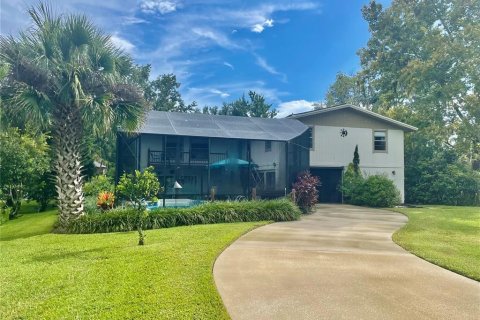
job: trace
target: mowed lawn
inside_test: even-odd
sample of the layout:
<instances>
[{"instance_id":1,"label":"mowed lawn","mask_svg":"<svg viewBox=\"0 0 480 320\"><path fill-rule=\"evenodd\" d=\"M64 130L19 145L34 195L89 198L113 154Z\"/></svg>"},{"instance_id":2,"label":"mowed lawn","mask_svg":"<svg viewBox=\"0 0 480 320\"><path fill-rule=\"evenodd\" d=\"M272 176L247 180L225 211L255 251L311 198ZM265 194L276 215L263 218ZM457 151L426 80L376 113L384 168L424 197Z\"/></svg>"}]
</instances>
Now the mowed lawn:
<instances>
[{"instance_id":1,"label":"mowed lawn","mask_svg":"<svg viewBox=\"0 0 480 320\"><path fill-rule=\"evenodd\" d=\"M228 315L216 290L212 273L213 264L218 254L229 244L241 235L262 223L241 223L189 226L147 231L146 246L137 246L138 239L136 232L84 235L65 235L49 233L56 219L56 211L50 211L45 213L25 215L0 227L0 319L229 319Z\"/></svg>"},{"instance_id":2,"label":"mowed lawn","mask_svg":"<svg viewBox=\"0 0 480 320\"><path fill-rule=\"evenodd\" d=\"M405 249L426 260L450 270L476 280L480 282L480 207L426 206L422 208L394 209L408 216L409 220L407 224L393 235L393 240Z\"/></svg>"}]
</instances>

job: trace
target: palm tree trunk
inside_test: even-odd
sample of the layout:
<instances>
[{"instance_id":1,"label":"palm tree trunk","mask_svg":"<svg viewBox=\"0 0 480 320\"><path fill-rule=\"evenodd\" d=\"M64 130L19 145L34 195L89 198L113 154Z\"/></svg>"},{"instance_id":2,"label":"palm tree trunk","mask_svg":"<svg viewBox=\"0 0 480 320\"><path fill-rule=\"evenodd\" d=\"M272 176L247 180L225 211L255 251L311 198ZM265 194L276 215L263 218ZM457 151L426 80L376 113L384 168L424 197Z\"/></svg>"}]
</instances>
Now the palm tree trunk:
<instances>
[{"instance_id":1,"label":"palm tree trunk","mask_svg":"<svg viewBox=\"0 0 480 320\"><path fill-rule=\"evenodd\" d=\"M63 107L55 116L55 143L56 159L55 163L56 177L56 188L58 197L59 217L59 232L65 231L70 221L77 219L84 213L84 204L82 166L82 161L81 157L82 151L82 121L79 112L75 108Z\"/></svg>"}]
</instances>

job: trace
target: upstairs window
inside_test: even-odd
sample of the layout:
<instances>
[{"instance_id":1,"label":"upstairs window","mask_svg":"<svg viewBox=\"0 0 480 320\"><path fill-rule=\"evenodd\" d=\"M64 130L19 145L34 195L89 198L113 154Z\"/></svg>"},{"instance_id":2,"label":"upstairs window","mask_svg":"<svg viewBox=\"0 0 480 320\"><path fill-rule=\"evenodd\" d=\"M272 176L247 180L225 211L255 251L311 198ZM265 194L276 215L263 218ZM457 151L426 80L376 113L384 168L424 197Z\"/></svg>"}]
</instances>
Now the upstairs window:
<instances>
[{"instance_id":1,"label":"upstairs window","mask_svg":"<svg viewBox=\"0 0 480 320\"><path fill-rule=\"evenodd\" d=\"M190 155L190 160L204 161L208 161L209 155L209 146L208 139L206 138L191 138Z\"/></svg>"},{"instance_id":2,"label":"upstairs window","mask_svg":"<svg viewBox=\"0 0 480 320\"><path fill-rule=\"evenodd\" d=\"M265 152L270 152L272 149L272 141L265 141Z\"/></svg>"},{"instance_id":3,"label":"upstairs window","mask_svg":"<svg viewBox=\"0 0 480 320\"><path fill-rule=\"evenodd\" d=\"M386 140L387 132L384 130L375 130L374 133L374 151L382 152L386 152L387 150L387 138Z\"/></svg>"}]
</instances>

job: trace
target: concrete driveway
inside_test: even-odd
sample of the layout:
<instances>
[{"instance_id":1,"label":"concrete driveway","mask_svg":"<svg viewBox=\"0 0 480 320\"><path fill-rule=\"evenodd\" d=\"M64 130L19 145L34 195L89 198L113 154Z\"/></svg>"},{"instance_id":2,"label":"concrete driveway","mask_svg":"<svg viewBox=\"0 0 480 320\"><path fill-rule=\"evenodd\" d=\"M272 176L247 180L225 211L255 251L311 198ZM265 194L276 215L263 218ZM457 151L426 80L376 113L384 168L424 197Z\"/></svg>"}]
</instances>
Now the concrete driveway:
<instances>
[{"instance_id":1,"label":"concrete driveway","mask_svg":"<svg viewBox=\"0 0 480 320\"><path fill-rule=\"evenodd\" d=\"M214 276L217 287L232 319L431 319L480 319L480 284L474 281L429 263L403 250L391 240L391 234L407 222L406 216L389 211L339 205L322 205L316 213L304 217L301 221L278 223L259 228L240 238L220 255L214 266Z\"/></svg>"}]
</instances>

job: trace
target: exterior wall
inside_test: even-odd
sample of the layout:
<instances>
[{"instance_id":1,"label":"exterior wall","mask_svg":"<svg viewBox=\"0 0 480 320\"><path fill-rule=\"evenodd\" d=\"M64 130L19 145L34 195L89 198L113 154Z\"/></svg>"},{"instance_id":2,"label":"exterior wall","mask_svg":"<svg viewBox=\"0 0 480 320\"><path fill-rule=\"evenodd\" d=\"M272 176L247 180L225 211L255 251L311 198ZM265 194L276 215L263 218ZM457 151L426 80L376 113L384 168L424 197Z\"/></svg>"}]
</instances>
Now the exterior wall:
<instances>
[{"instance_id":1,"label":"exterior wall","mask_svg":"<svg viewBox=\"0 0 480 320\"><path fill-rule=\"evenodd\" d=\"M275 172L275 190L283 190L286 186L286 177L285 154L285 142L271 141L271 151L265 151L265 141L251 141L251 154L252 162L258 166L257 170L266 177L266 172Z\"/></svg>"},{"instance_id":2,"label":"exterior wall","mask_svg":"<svg viewBox=\"0 0 480 320\"><path fill-rule=\"evenodd\" d=\"M310 167L346 167L352 160L355 146L358 145L360 160L360 168L365 175L381 174L385 175L392 180L401 193L402 201L404 201L404 132L399 128L366 116L358 115L356 111L342 110L328 114L315 115L298 119L313 128L313 148L310 152ZM373 151L373 130L387 130L387 151ZM346 137L341 136L340 131L345 128L348 133Z\"/></svg>"}]
</instances>

